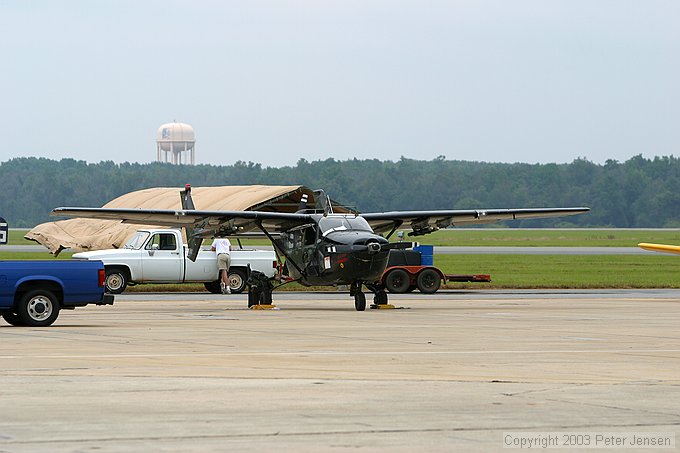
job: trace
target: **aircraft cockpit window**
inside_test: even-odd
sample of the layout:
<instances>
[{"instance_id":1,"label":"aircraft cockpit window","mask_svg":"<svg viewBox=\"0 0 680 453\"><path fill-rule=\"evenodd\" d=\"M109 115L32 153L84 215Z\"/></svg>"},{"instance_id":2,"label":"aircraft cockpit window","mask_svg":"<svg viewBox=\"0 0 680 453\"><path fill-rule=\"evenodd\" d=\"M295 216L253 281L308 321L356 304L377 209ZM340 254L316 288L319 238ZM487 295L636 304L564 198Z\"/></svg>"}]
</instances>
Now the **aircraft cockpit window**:
<instances>
[{"instance_id":1,"label":"aircraft cockpit window","mask_svg":"<svg viewBox=\"0 0 680 453\"><path fill-rule=\"evenodd\" d=\"M351 230L358 231L367 231L372 232L369 223L362 217L332 217L325 217L319 220L319 226L324 236L333 231Z\"/></svg>"},{"instance_id":2,"label":"aircraft cockpit window","mask_svg":"<svg viewBox=\"0 0 680 453\"><path fill-rule=\"evenodd\" d=\"M143 245L146 240L149 236L150 232L139 231L126 242L123 248L139 250Z\"/></svg>"},{"instance_id":3,"label":"aircraft cockpit window","mask_svg":"<svg viewBox=\"0 0 680 453\"><path fill-rule=\"evenodd\" d=\"M345 219L350 225L352 230L366 231L373 232L372 228L370 226L366 220L362 217L353 217Z\"/></svg>"}]
</instances>

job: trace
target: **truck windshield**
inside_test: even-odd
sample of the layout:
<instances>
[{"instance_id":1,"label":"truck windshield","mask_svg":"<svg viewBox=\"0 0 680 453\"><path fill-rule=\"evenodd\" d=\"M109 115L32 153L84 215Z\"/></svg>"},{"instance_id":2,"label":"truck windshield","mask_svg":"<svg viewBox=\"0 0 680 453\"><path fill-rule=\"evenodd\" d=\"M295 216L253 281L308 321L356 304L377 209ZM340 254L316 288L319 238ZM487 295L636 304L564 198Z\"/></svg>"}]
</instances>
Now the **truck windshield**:
<instances>
[{"instance_id":1,"label":"truck windshield","mask_svg":"<svg viewBox=\"0 0 680 453\"><path fill-rule=\"evenodd\" d=\"M130 238L125 244L123 248L128 249L132 249L139 250L147 239L151 233L142 231L138 231L135 235Z\"/></svg>"},{"instance_id":2,"label":"truck windshield","mask_svg":"<svg viewBox=\"0 0 680 453\"><path fill-rule=\"evenodd\" d=\"M324 217L319 220L319 226L324 236L332 231L353 230L366 231L373 232L367 221L362 217L328 216L329 217Z\"/></svg>"}]
</instances>

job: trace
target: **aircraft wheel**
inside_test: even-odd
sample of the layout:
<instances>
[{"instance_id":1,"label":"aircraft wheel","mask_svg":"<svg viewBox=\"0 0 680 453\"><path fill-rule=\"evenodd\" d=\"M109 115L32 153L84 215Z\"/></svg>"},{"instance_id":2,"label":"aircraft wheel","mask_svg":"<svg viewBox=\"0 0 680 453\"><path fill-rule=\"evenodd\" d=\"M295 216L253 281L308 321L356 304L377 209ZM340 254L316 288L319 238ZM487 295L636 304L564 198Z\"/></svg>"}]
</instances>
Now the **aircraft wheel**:
<instances>
[{"instance_id":1,"label":"aircraft wheel","mask_svg":"<svg viewBox=\"0 0 680 453\"><path fill-rule=\"evenodd\" d=\"M112 294L121 294L125 289L127 285L127 280L128 280L126 272L120 269L106 269L105 284L106 291Z\"/></svg>"},{"instance_id":2,"label":"aircraft wheel","mask_svg":"<svg viewBox=\"0 0 680 453\"><path fill-rule=\"evenodd\" d=\"M13 326L24 326L24 324L16 313L8 312L6 312L2 314L3 319L9 324Z\"/></svg>"},{"instance_id":3,"label":"aircraft wheel","mask_svg":"<svg viewBox=\"0 0 680 453\"><path fill-rule=\"evenodd\" d=\"M388 303L388 297L386 292L384 291L379 291L375 293L374 298L374 304L377 305L387 305Z\"/></svg>"},{"instance_id":4,"label":"aircraft wheel","mask_svg":"<svg viewBox=\"0 0 680 453\"><path fill-rule=\"evenodd\" d=\"M410 285L406 291L408 293L413 292L417 287L417 285Z\"/></svg>"},{"instance_id":5,"label":"aircraft wheel","mask_svg":"<svg viewBox=\"0 0 680 453\"><path fill-rule=\"evenodd\" d=\"M425 269L418 274L417 279L417 285L419 290L424 293L430 294L436 292L440 288L441 282L441 277L435 270L431 269Z\"/></svg>"},{"instance_id":6,"label":"aircraft wheel","mask_svg":"<svg viewBox=\"0 0 680 453\"><path fill-rule=\"evenodd\" d=\"M385 286L388 291L392 293L403 293L407 291L409 287L410 283L410 279L408 274L405 270L401 269L395 269L390 271L387 275L385 279Z\"/></svg>"},{"instance_id":7,"label":"aircraft wheel","mask_svg":"<svg viewBox=\"0 0 680 453\"><path fill-rule=\"evenodd\" d=\"M364 293L362 292L357 292L354 297L355 299L355 309L358 311L364 311L366 308L366 297Z\"/></svg>"}]
</instances>

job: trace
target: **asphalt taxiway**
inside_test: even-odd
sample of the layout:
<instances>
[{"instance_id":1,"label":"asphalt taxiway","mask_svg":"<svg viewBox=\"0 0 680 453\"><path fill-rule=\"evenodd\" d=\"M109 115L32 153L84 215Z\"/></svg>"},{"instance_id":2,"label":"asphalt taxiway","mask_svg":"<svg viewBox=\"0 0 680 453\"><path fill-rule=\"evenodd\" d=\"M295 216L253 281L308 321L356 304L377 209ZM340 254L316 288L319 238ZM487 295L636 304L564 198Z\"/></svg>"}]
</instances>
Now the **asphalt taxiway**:
<instances>
[{"instance_id":1,"label":"asphalt taxiway","mask_svg":"<svg viewBox=\"0 0 680 453\"><path fill-rule=\"evenodd\" d=\"M85 308L63 312L51 328L16 328L0 322L0 409L0 451L18 452L113 451L314 451L501 451L506 432L680 432L680 290L603 291L478 291L474 290L392 296L390 301L404 309L355 311L347 293L276 293L279 311L245 310L246 295L220 296L208 294L129 294L118 296L114 306Z\"/></svg>"}]
</instances>

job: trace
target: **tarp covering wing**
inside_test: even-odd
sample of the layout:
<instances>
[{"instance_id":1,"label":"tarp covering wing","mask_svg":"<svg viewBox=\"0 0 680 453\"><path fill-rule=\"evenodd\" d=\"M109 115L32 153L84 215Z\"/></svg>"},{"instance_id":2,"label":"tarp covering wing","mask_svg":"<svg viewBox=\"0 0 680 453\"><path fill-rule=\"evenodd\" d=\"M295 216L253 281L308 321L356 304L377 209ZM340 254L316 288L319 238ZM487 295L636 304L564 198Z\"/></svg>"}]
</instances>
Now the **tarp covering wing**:
<instances>
[{"instance_id":1,"label":"tarp covering wing","mask_svg":"<svg viewBox=\"0 0 680 453\"><path fill-rule=\"evenodd\" d=\"M24 238L35 241L48 248L55 255L67 248L78 251L108 249L121 247L138 228L163 226L158 224L123 223L119 220L81 219L76 218L40 224L26 234ZM310 204L314 203L313 191L303 186L275 186L253 185L242 186L192 187L192 196L196 209L216 211L237 211L296 212L302 195L307 194ZM169 188L150 188L128 193L117 198L104 205L105 208L131 208L165 210L182 210L178 186Z\"/></svg>"}]
</instances>

